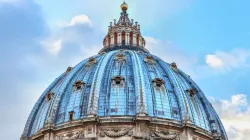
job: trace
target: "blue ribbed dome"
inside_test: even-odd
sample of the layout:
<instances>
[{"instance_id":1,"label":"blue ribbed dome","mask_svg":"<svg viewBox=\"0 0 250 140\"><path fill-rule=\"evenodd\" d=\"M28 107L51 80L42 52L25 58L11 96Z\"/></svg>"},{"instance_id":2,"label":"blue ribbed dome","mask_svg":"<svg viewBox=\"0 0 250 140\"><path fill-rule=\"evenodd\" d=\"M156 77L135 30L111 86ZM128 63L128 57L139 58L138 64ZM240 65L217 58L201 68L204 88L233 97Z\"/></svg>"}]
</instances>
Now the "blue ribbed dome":
<instances>
[{"instance_id":1,"label":"blue ribbed dome","mask_svg":"<svg viewBox=\"0 0 250 140\"><path fill-rule=\"evenodd\" d=\"M194 83L190 77L177 68L174 63L169 64L157 57L145 52L132 50L114 50L107 53L103 53L92 57L83 61L73 68L70 68L53 82L40 97L32 111L28 120L24 134L29 136L35 133L41 129L48 123L54 122L56 126L65 123L71 120L79 120L91 116L105 117L106 116L131 116L142 115L172 120L180 124L189 120L194 125L210 132L217 132L225 136L225 132L220 120L209 102L198 86ZM70 118L69 113L74 113L73 118Z\"/></svg>"},{"instance_id":2,"label":"blue ribbed dome","mask_svg":"<svg viewBox=\"0 0 250 140\"><path fill-rule=\"evenodd\" d=\"M129 19L125 9L123 10L120 17L119 21L114 20L114 25L111 23L109 30L103 41L104 48L96 55L83 61L73 68L69 67L66 72L60 76L46 89L33 108L27 122L22 136L22 140L40 140L42 139L47 140L56 138L56 140L91 139L106 139L105 136L115 138L127 135L132 139L160 139L177 140L179 136L181 140L205 139L228 140L226 133L220 120L214 109L200 89L191 78L179 69L175 63L170 64L153 55L145 48L146 42L140 33L140 24ZM125 137L120 139L127 139Z\"/></svg>"}]
</instances>

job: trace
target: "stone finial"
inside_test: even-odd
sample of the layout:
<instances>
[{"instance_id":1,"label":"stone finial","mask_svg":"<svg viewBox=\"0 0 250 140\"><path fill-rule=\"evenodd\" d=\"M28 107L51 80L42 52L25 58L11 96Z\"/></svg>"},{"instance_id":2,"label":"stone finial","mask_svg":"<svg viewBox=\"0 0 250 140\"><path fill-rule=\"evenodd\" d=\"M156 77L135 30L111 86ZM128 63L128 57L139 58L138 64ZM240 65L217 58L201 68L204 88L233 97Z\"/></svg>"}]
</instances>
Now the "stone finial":
<instances>
[{"instance_id":1,"label":"stone finial","mask_svg":"<svg viewBox=\"0 0 250 140\"><path fill-rule=\"evenodd\" d=\"M66 71L66 73L70 72L72 69L72 67L68 67Z\"/></svg>"}]
</instances>

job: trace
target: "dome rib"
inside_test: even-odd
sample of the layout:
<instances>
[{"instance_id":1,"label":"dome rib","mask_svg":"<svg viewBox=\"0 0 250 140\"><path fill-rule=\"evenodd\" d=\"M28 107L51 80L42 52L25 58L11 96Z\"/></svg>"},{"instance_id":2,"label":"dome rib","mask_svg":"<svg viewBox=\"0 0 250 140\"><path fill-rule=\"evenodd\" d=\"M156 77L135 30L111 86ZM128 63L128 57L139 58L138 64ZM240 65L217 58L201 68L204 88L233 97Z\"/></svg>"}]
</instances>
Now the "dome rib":
<instances>
[{"instance_id":1,"label":"dome rib","mask_svg":"<svg viewBox=\"0 0 250 140\"><path fill-rule=\"evenodd\" d=\"M72 82L75 77L74 76L78 74L82 69L82 67L86 64L87 60L87 59L85 60L80 63L75 67L71 70L71 72L67 74L64 80L62 85L57 89L58 90L53 92L56 94L55 102L53 104L53 111L51 111L50 118L53 119L48 122L53 122L52 124L56 123L57 119L58 119L57 116L59 109L61 103L64 96L66 96L66 93L70 93L72 92L67 90L68 87L73 85L73 82ZM69 92L66 92L67 91Z\"/></svg>"},{"instance_id":2,"label":"dome rib","mask_svg":"<svg viewBox=\"0 0 250 140\"><path fill-rule=\"evenodd\" d=\"M202 116L206 115L205 116L207 115L205 113L204 115L204 111L203 112L201 110L199 106L200 104L201 106L200 100L198 100L199 98L199 90L191 84L190 83L192 83L183 72L179 71L179 75L182 77L183 81L186 81L186 85L189 85L190 90L191 89L193 89L197 90L197 94L195 94L195 98L189 97L190 99L188 100L192 102L189 104L193 105L192 109L192 113L193 112L197 113L195 114L198 119L200 122L199 122L199 126L205 129L210 130L210 129L206 127L208 125L209 125L206 117L205 118ZM204 122L202 123L201 123L202 120ZM203 126L204 123L205 126ZM193 119L195 120L194 117ZM203 107L203 111L204 109ZM197 121L196 123L198 123ZM188 83L189 81L189 84Z\"/></svg>"},{"instance_id":3,"label":"dome rib","mask_svg":"<svg viewBox=\"0 0 250 140\"><path fill-rule=\"evenodd\" d=\"M177 99L181 112L181 118L182 122L186 122L190 121L189 116L190 115L188 109L189 111L186 101L184 94L183 96L184 91L183 90L178 83L177 79L176 78L175 72L172 70L170 66L165 64L164 61L163 61L157 57L157 59L161 60L159 62L159 63L161 66L166 72L166 73L170 79L171 84L172 84L177 97Z\"/></svg>"},{"instance_id":4,"label":"dome rib","mask_svg":"<svg viewBox=\"0 0 250 140\"><path fill-rule=\"evenodd\" d=\"M135 85L135 92L138 99L136 103L137 107L136 110L137 110L136 114L140 115L144 115L147 114L147 103L145 95L145 91L147 87L143 84L145 84L145 82L144 78L147 78L142 74L146 74L142 72L142 68L141 61L142 61L138 56L136 52L128 50L130 51L128 51L132 56L132 60L134 70L134 76L137 76L135 77L134 78L136 87Z\"/></svg>"},{"instance_id":5,"label":"dome rib","mask_svg":"<svg viewBox=\"0 0 250 140\"><path fill-rule=\"evenodd\" d=\"M98 107L98 103L100 90L101 84L101 80L104 73L105 67L107 65L108 61L110 58L116 51L114 51L104 55L102 59L99 63L97 67L96 73L95 73L94 77L93 86L91 88L91 92L89 102L89 106L87 115L93 116L97 115L98 108L96 107Z\"/></svg>"},{"instance_id":6,"label":"dome rib","mask_svg":"<svg viewBox=\"0 0 250 140\"><path fill-rule=\"evenodd\" d=\"M100 93L100 97L98 103L99 101L98 105L99 103L101 107L99 108L98 109L98 114L101 116L108 116L109 114L109 112L107 112L107 106L109 106L108 102L106 101L110 98L110 94L109 97L107 97L108 93L110 93L111 89L109 88L102 88L102 92ZM113 54L110 58L110 60L108 64L106 65L105 70L105 74L102 76L104 77L102 81L102 87L110 87L111 83L109 80L110 80L111 76L111 71L110 67L112 67L112 66L114 62L114 61L111 60L114 58L115 54ZM105 100L102 100L103 99Z\"/></svg>"},{"instance_id":7,"label":"dome rib","mask_svg":"<svg viewBox=\"0 0 250 140\"><path fill-rule=\"evenodd\" d=\"M156 64L158 68L161 72L161 74L166 84L165 83L165 88L169 90L166 90L167 94L168 92L169 101L170 99L169 103L171 107L170 112L171 110L171 114L174 111L178 111L177 117L173 117L171 118L179 121L180 121L181 115L180 107L179 102L177 99L177 96L175 94L173 85L169 77L169 74L164 67L162 67L161 61L158 61L157 57L154 56L155 61L156 59ZM166 66L168 65L163 64Z\"/></svg>"},{"instance_id":8,"label":"dome rib","mask_svg":"<svg viewBox=\"0 0 250 140\"><path fill-rule=\"evenodd\" d=\"M30 133L32 125L33 125L33 122L40 107L42 103L42 102L46 95L58 82L59 81L64 77L64 74L62 74L57 78L55 78L57 79L53 81L49 86L42 94L34 106L31 112L27 121L23 132L22 137L28 137Z\"/></svg>"}]
</instances>

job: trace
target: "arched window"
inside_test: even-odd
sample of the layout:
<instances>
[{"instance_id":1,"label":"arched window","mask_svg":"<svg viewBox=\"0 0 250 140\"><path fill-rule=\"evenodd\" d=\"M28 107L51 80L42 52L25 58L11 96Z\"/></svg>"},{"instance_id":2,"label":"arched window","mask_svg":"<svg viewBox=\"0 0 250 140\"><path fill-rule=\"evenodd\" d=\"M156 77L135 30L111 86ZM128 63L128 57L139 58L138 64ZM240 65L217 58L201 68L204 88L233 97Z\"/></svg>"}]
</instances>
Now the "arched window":
<instances>
[{"instance_id":1,"label":"arched window","mask_svg":"<svg viewBox=\"0 0 250 140\"><path fill-rule=\"evenodd\" d=\"M129 42L130 46L133 46L133 32L130 32L130 38Z\"/></svg>"},{"instance_id":2,"label":"arched window","mask_svg":"<svg viewBox=\"0 0 250 140\"><path fill-rule=\"evenodd\" d=\"M136 42L136 46L139 47L139 35L137 35Z\"/></svg>"},{"instance_id":3,"label":"arched window","mask_svg":"<svg viewBox=\"0 0 250 140\"><path fill-rule=\"evenodd\" d=\"M49 92L46 96L46 100L48 103L51 99L52 101L52 99L54 95L54 93L53 92Z\"/></svg>"},{"instance_id":4,"label":"arched window","mask_svg":"<svg viewBox=\"0 0 250 140\"><path fill-rule=\"evenodd\" d=\"M197 92L197 90L192 88L185 91L187 91L191 97L193 97Z\"/></svg>"},{"instance_id":5,"label":"arched window","mask_svg":"<svg viewBox=\"0 0 250 140\"><path fill-rule=\"evenodd\" d=\"M85 84L81 81L76 81L73 86L73 90L75 91L82 90L84 85Z\"/></svg>"},{"instance_id":6,"label":"arched window","mask_svg":"<svg viewBox=\"0 0 250 140\"><path fill-rule=\"evenodd\" d=\"M115 31L114 36L114 45L117 45L117 33Z\"/></svg>"},{"instance_id":7,"label":"arched window","mask_svg":"<svg viewBox=\"0 0 250 140\"><path fill-rule=\"evenodd\" d=\"M108 35L108 47L110 47L111 43L111 37L112 36Z\"/></svg>"},{"instance_id":8,"label":"arched window","mask_svg":"<svg viewBox=\"0 0 250 140\"><path fill-rule=\"evenodd\" d=\"M112 85L115 86L124 86L125 84L125 79L123 77L119 76L116 76L112 78Z\"/></svg>"},{"instance_id":9,"label":"arched window","mask_svg":"<svg viewBox=\"0 0 250 140\"><path fill-rule=\"evenodd\" d=\"M126 37L124 30L122 33L122 45L125 45L125 35Z\"/></svg>"},{"instance_id":10,"label":"arched window","mask_svg":"<svg viewBox=\"0 0 250 140\"><path fill-rule=\"evenodd\" d=\"M179 114L178 113L178 108L174 107L172 107L172 115L174 118L178 118Z\"/></svg>"},{"instance_id":11,"label":"arched window","mask_svg":"<svg viewBox=\"0 0 250 140\"><path fill-rule=\"evenodd\" d=\"M157 90L162 90L160 89L164 88L164 86L165 82L161 79L160 78L156 78L152 81L154 86Z\"/></svg>"}]
</instances>

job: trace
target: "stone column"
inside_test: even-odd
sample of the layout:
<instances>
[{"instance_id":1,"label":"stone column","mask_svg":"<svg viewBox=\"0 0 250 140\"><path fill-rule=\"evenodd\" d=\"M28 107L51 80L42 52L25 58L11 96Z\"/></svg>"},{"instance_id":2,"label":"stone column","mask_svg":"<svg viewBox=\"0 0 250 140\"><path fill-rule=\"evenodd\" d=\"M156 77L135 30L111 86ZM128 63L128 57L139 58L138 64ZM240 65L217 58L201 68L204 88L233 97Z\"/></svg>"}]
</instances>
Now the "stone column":
<instances>
[{"instance_id":1,"label":"stone column","mask_svg":"<svg viewBox=\"0 0 250 140\"><path fill-rule=\"evenodd\" d=\"M51 132L49 132L44 135L44 140L55 140L55 135Z\"/></svg>"},{"instance_id":2,"label":"stone column","mask_svg":"<svg viewBox=\"0 0 250 140\"><path fill-rule=\"evenodd\" d=\"M183 131L180 136L180 140L193 140L193 129L188 127L184 127L186 128L183 128Z\"/></svg>"}]
</instances>

